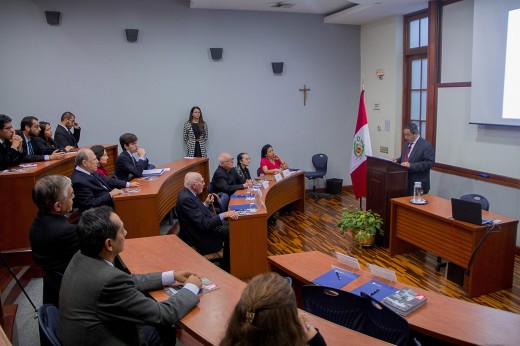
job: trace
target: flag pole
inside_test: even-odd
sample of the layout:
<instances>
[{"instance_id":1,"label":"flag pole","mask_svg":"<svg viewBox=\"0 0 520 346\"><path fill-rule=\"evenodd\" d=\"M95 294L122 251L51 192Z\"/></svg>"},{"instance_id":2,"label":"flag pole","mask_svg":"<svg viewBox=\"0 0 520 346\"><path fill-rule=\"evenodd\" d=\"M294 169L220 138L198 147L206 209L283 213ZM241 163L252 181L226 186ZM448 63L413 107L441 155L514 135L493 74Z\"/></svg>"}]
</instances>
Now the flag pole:
<instances>
[{"instance_id":1,"label":"flag pole","mask_svg":"<svg viewBox=\"0 0 520 346\"><path fill-rule=\"evenodd\" d=\"M363 197L361 195L360 199L360 203L359 208L362 212L362 201Z\"/></svg>"}]
</instances>

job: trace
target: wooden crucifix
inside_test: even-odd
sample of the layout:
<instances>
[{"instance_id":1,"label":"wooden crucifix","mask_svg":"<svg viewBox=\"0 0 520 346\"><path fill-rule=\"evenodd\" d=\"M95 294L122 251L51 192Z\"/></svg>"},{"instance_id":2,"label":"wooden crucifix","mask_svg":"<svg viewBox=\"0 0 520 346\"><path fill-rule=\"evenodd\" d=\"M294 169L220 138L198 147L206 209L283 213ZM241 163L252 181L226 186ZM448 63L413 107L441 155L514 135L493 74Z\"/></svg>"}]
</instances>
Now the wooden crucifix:
<instances>
[{"instance_id":1,"label":"wooden crucifix","mask_svg":"<svg viewBox=\"0 0 520 346\"><path fill-rule=\"evenodd\" d=\"M306 106L307 92L311 90L306 87L306 84L304 84L304 88L303 89L299 89L300 92L303 92L304 98L304 106Z\"/></svg>"}]
</instances>

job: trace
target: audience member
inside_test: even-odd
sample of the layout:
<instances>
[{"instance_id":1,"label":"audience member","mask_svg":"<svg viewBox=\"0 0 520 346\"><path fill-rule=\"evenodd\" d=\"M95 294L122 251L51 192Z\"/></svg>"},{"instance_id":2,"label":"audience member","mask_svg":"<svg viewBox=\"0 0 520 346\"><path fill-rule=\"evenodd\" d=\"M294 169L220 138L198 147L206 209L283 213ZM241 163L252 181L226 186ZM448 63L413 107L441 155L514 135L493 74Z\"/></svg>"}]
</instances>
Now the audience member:
<instances>
[{"instance_id":1,"label":"audience member","mask_svg":"<svg viewBox=\"0 0 520 346\"><path fill-rule=\"evenodd\" d=\"M273 147L269 144L267 144L262 147L261 152L261 159L260 163L261 171L265 174L271 174L280 173L284 170L288 168L288 166L284 160L280 156L275 153Z\"/></svg>"},{"instance_id":2,"label":"audience member","mask_svg":"<svg viewBox=\"0 0 520 346\"><path fill-rule=\"evenodd\" d=\"M99 145L95 145L91 147L91 149L94 153L98 161L97 173L100 175L108 177L110 175L109 174L105 167L108 161L108 155L105 148L103 146Z\"/></svg>"},{"instance_id":3,"label":"audience member","mask_svg":"<svg viewBox=\"0 0 520 346\"><path fill-rule=\"evenodd\" d=\"M124 192L120 189L126 187L138 187L141 183L132 182L128 182L99 175L96 171L98 165L98 161L94 153L91 149L81 149L78 153L75 159L76 166L74 170L71 178L75 196L74 201L74 206L78 208L82 211L95 207L105 205L113 207L113 197Z\"/></svg>"},{"instance_id":4,"label":"audience member","mask_svg":"<svg viewBox=\"0 0 520 346\"><path fill-rule=\"evenodd\" d=\"M237 172L234 168L234 158L228 153L224 152L218 155L218 159L219 165L215 171L211 183L213 188L212 192L223 192L230 196L237 190L243 189L249 187L247 186L252 186L252 181L241 178Z\"/></svg>"},{"instance_id":5,"label":"audience member","mask_svg":"<svg viewBox=\"0 0 520 346\"><path fill-rule=\"evenodd\" d=\"M32 138L33 143L36 147L36 151L44 155L49 155L56 151L58 148L56 144L53 139L53 133L51 125L48 122L42 121L39 122L40 130L38 136Z\"/></svg>"},{"instance_id":6,"label":"audience member","mask_svg":"<svg viewBox=\"0 0 520 346\"><path fill-rule=\"evenodd\" d=\"M22 148L22 140L21 136L17 135L14 130L12 124L12 119L8 116L0 113L0 170L4 170L9 167L18 165L22 161L23 157Z\"/></svg>"},{"instance_id":7,"label":"audience member","mask_svg":"<svg viewBox=\"0 0 520 346\"><path fill-rule=\"evenodd\" d=\"M186 147L187 154L185 155L188 157L207 157L206 144L208 137L208 128L206 123L203 119L202 113L200 107L192 107L191 109L189 118L184 125L183 132L183 137Z\"/></svg>"},{"instance_id":8,"label":"audience member","mask_svg":"<svg viewBox=\"0 0 520 346\"><path fill-rule=\"evenodd\" d=\"M423 191L426 195L429 191L430 187L430 170L433 166L435 159L435 155L433 147L429 142L421 137L419 133L418 127L415 123L411 123L404 126L403 133L406 141L403 146L401 156L393 161L402 165L403 166L408 168L408 184L407 191L408 195L413 195L414 185L415 182L421 182Z\"/></svg>"},{"instance_id":9,"label":"audience member","mask_svg":"<svg viewBox=\"0 0 520 346\"><path fill-rule=\"evenodd\" d=\"M129 181L136 177L142 177L143 170L149 169L149 164L148 160L145 156L145 149L138 146L138 139L136 135L132 133L124 133L119 139L122 150L121 154L117 157L114 177L122 180ZM138 160L133 156L134 152L138 155Z\"/></svg>"},{"instance_id":10,"label":"audience member","mask_svg":"<svg viewBox=\"0 0 520 346\"><path fill-rule=\"evenodd\" d=\"M248 167L250 164L250 157L247 153L243 152L237 155L237 165L235 169L237 173L242 180L252 180Z\"/></svg>"},{"instance_id":11,"label":"audience member","mask_svg":"<svg viewBox=\"0 0 520 346\"><path fill-rule=\"evenodd\" d=\"M195 172L190 172L185 175L184 182L185 187L179 194L177 200L176 209L180 225L180 238L186 242L189 246L194 246L199 253L203 255L218 252L224 247L224 253L223 266L229 266L229 224L226 218L237 219L239 215L234 211L228 211L216 215L208 209L209 204L213 202L213 196L209 194L204 204L199 198L204 189L204 180L200 174Z\"/></svg>"},{"instance_id":12,"label":"audience member","mask_svg":"<svg viewBox=\"0 0 520 346\"><path fill-rule=\"evenodd\" d=\"M61 122L56 128L54 139L59 149L68 152L78 147L78 143L80 139L81 129L76 121L75 115L67 111L62 114L61 118Z\"/></svg>"},{"instance_id":13,"label":"audience member","mask_svg":"<svg viewBox=\"0 0 520 346\"><path fill-rule=\"evenodd\" d=\"M294 292L289 281L277 274L272 272L258 275L251 280L244 290L229 320L226 332L219 346L228 346L241 345L245 346L300 345L322 346L327 344L319 332L306 319L306 315L298 312Z\"/></svg>"},{"instance_id":14,"label":"audience member","mask_svg":"<svg viewBox=\"0 0 520 346\"><path fill-rule=\"evenodd\" d=\"M56 149L50 154L44 154L41 147L37 145L34 141L35 138L38 138L41 129L37 118L33 116L27 116L22 119L20 127L21 128L18 134L22 137L23 143L22 148L24 156L23 161L26 162L33 162L42 161L63 159L65 154Z\"/></svg>"},{"instance_id":15,"label":"audience member","mask_svg":"<svg viewBox=\"0 0 520 346\"><path fill-rule=\"evenodd\" d=\"M61 278L70 260L79 248L76 226L68 223L65 214L70 212L72 208L74 195L70 178L60 175L48 175L38 180L35 184L32 191L32 198L39 211L32 224L29 233L33 259L44 271L43 304L52 303L58 307Z\"/></svg>"},{"instance_id":16,"label":"audience member","mask_svg":"<svg viewBox=\"0 0 520 346\"><path fill-rule=\"evenodd\" d=\"M60 306L59 310L61 326L58 331L59 340L65 345L175 345L175 330L173 326L199 302L198 293L201 286L201 279L195 274L186 270L131 275L114 267L114 258L124 250L125 238L127 233L121 220L110 208L106 206L85 211L78 224L78 232L80 251L74 255L64 275L60 292ZM175 281L184 283L184 287L166 301L158 302L146 295L147 291L162 290L164 286L173 285Z\"/></svg>"}]
</instances>

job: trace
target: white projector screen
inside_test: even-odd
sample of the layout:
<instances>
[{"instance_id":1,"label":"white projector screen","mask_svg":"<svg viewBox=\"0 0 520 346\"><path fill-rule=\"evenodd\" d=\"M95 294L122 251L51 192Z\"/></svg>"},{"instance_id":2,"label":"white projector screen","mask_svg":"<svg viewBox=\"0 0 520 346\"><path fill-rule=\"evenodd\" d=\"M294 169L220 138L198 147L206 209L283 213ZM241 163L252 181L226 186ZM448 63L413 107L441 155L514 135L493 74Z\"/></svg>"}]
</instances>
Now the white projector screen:
<instances>
[{"instance_id":1,"label":"white projector screen","mask_svg":"<svg viewBox=\"0 0 520 346\"><path fill-rule=\"evenodd\" d=\"M474 5L472 68L471 107L470 123L478 124L512 126L520 126L520 33L516 30L520 30L520 0L503 0L497 1L475 0Z\"/></svg>"}]
</instances>

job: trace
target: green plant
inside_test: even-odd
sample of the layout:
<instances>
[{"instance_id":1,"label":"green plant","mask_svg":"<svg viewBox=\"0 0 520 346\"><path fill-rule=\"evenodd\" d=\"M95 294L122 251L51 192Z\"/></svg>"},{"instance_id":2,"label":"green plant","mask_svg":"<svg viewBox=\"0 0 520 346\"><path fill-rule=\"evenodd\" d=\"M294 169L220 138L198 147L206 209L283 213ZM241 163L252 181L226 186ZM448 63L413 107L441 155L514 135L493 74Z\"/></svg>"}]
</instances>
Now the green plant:
<instances>
[{"instance_id":1,"label":"green plant","mask_svg":"<svg viewBox=\"0 0 520 346\"><path fill-rule=\"evenodd\" d=\"M380 215L370 210L363 211L351 205L347 206L349 207L343 209L342 216L337 225L340 229L340 234L344 234L344 232L349 230L352 231L353 237L356 241L363 242L373 238L378 234L382 235L383 233L382 227L383 223L383 220Z\"/></svg>"}]
</instances>

